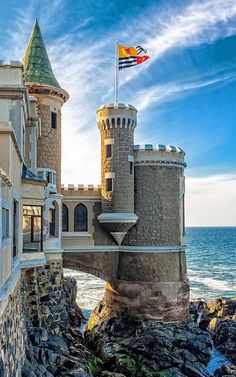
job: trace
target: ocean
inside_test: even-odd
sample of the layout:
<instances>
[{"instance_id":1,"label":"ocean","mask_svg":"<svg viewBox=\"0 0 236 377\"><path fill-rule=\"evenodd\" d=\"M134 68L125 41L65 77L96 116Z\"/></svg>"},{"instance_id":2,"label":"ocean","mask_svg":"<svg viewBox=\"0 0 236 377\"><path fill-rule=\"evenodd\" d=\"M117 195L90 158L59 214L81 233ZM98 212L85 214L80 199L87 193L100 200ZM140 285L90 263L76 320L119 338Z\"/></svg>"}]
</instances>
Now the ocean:
<instances>
[{"instance_id":1,"label":"ocean","mask_svg":"<svg viewBox=\"0 0 236 377\"><path fill-rule=\"evenodd\" d=\"M236 296L236 227L186 227L186 250L188 274L190 282L190 295L191 299L200 298L207 301L221 296L228 297ZM65 276L72 276L77 279L78 293L77 301L79 305L84 311L89 313L103 297L105 282L91 275L77 271L69 270L65 270Z\"/></svg>"}]
</instances>

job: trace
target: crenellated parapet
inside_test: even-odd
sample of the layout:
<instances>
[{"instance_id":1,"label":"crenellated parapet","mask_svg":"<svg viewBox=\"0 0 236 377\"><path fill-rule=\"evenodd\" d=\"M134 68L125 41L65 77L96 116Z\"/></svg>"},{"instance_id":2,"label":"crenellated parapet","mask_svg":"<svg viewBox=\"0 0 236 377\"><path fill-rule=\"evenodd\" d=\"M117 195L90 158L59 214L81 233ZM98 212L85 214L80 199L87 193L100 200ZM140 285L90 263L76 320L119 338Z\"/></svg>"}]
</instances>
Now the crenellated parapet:
<instances>
[{"instance_id":1,"label":"crenellated parapet","mask_svg":"<svg viewBox=\"0 0 236 377\"><path fill-rule=\"evenodd\" d=\"M176 146L159 144L155 145L149 144L143 145L134 145L134 161L135 165L151 165L170 166L174 166L182 168L182 169L186 167L186 163L184 162L185 152L180 148Z\"/></svg>"},{"instance_id":2,"label":"crenellated parapet","mask_svg":"<svg viewBox=\"0 0 236 377\"><path fill-rule=\"evenodd\" d=\"M109 130L115 128L131 129L134 130L137 124L137 110L131 105L127 105L120 103L116 106L113 104L104 105L99 108L96 113L97 115L97 125L100 130Z\"/></svg>"}]
</instances>

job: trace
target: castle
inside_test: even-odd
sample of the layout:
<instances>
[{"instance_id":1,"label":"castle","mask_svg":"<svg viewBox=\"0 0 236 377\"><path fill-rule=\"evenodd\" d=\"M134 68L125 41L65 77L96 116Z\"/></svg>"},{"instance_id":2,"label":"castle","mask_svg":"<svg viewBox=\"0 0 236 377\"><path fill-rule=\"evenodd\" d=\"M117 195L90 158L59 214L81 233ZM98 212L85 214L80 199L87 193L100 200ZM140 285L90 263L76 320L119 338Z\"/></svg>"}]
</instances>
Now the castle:
<instances>
[{"instance_id":1,"label":"castle","mask_svg":"<svg viewBox=\"0 0 236 377\"><path fill-rule=\"evenodd\" d=\"M23 362L29 328L40 326L58 334L66 329L66 316L63 304L63 292L61 288L64 267L88 272L107 281L104 299L108 315L120 316L129 314L137 318L168 322L177 322L188 318L189 287L187 278L184 242L184 153L182 149L170 145L144 146L134 145L134 132L137 125L137 111L132 105L112 104L101 106L97 111L97 123L101 140L101 186L61 185L61 108L70 96L62 89L54 76L39 27L36 20L22 63L13 60L10 64L0 63L0 334L2 353L0 357L0 376L19 375Z\"/></svg>"}]
</instances>

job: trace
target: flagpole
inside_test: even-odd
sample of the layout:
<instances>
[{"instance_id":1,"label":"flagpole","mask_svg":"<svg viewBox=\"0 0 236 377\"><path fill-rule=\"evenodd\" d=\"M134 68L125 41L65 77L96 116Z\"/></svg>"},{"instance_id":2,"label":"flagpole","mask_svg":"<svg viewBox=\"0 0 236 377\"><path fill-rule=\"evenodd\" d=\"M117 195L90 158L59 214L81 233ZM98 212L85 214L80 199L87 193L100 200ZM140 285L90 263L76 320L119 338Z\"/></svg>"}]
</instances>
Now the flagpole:
<instances>
[{"instance_id":1,"label":"flagpole","mask_svg":"<svg viewBox=\"0 0 236 377\"><path fill-rule=\"evenodd\" d=\"M115 90L114 97L115 97L114 104L116 108L118 105L118 91L119 79L119 75L118 58L118 40L116 41L116 45L115 62Z\"/></svg>"}]
</instances>

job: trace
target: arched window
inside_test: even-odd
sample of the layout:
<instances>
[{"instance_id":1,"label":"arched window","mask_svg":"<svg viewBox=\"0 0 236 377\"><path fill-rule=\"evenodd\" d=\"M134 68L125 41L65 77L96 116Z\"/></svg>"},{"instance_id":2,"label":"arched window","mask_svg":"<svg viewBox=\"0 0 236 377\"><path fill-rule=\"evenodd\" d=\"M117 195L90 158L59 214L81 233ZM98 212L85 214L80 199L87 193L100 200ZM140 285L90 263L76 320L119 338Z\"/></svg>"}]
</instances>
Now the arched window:
<instances>
[{"instance_id":1,"label":"arched window","mask_svg":"<svg viewBox=\"0 0 236 377\"><path fill-rule=\"evenodd\" d=\"M50 207L49 210L49 234L51 237L55 237L56 236L58 232L57 231L57 222L58 210L57 212L58 207L56 202L52 202Z\"/></svg>"},{"instance_id":2,"label":"arched window","mask_svg":"<svg viewBox=\"0 0 236 377\"><path fill-rule=\"evenodd\" d=\"M66 205L64 204L62 204L62 231L64 232L68 232L68 209Z\"/></svg>"},{"instance_id":3,"label":"arched window","mask_svg":"<svg viewBox=\"0 0 236 377\"><path fill-rule=\"evenodd\" d=\"M74 214L74 231L77 232L83 232L88 230L88 219L87 210L86 206L80 203L75 207Z\"/></svg>"}]
</instances>

